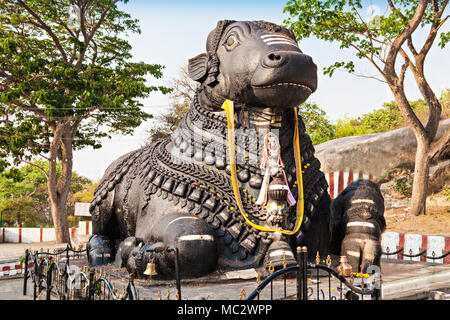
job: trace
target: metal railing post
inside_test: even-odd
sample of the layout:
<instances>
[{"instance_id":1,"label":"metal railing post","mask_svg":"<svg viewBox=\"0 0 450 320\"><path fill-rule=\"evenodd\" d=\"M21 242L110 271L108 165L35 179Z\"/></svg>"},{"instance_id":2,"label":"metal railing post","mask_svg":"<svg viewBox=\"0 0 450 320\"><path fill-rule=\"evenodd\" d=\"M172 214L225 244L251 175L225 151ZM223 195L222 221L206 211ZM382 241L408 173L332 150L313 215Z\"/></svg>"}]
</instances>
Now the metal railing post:
<instances>
[{"instance_id":1,"label":"metal railing post","mask_svg":"<svg viewBox=\"0 0 450 320\"><path fill-rule=\"evenodd\" d=\"M28 271L28 265L29 255L29 251L30 250L26 249L25 254L25 260L24 277L23 293L24 297L27 293L27 289Z\"/></svg>"},{"instance_id":2,"label":"metal railing post","mask_svg":"<svg viewBox=\"0 0 450 320\"><path fill-rule=\"evenodd\" d=\"M68 264L65 264L64 273L64 299L65 301L68 297L68 287L69 275L69 271Z\"/></svg>"},{"instance_id":3,"label":"metal railing post","mask_svg":"<svg viewBox=\"0 0 450 320\"><path fill-rule=\"evenodd\" d=\"M180 279L179 260L179 251L177 247L176 246L172 246L167 249L168 252L173 251L175 256L175 272L176 282L176 286L178 293L178 300L181 300L181 283Z\"/></svg>"},{"instance_id":4,"label":"metal railing post","mask_svg":"<svg viewBox=\"0 0 450 320\"><path fill-rule=\"evenodd\" d=\"M52 273L54 264L52 261L52 257L49 257L49 265L47 269L46 286L46 300L51 300L51 295L52 277Z\"/></svg>"},{"instance_id":5,"label":"metal railing post","mask_svg":"<svg viewBox=\"0 0 450 320\"><path fill-rule=\"evenodd\" d=\"M39 271L38 258L38 254L36 250L34 257L34 276L33 295L33 300L36 300L37 296L37 286L39 282Z\"/></svg>"},{"instance_id":6,"label":"metal railing post","mask_svg":"<svg viewBox=\"0 0 450 320\"><path fill-rule=\"evenodd\" d=\"M137 300L137 296L136 289L134 285L134 276L133 274L129 274L129 282L127 288L127 289L129 300Z\"/></svg>"},{"instance_id":7,"label":"metal railing post","mask_svg":"<svg viewBox=\"0 0 450 320\"><path fill-rule=\"evenodd\" d=\"M303 251L301 247L297 247L297 263L299 267L297 271L297 300L304 300L303 291L304 293L303 286L304 288L303 278L304 280L303 274L304 270L303 265Z\"/></svg>"},{"instance_id":8,"label":"metal railing post","mask_svg":"<svg viewBox=\"0 0 450 320\"><path fill-rule=\"evenodd\" d=\"M170 252L174 251L175 260L174 258L175 266L175 270L176 286L178 294L177 297L178 300L181 300L181 287L180 274L179 255L179 251L177 247L175 246L170 246L172 247L167 247L147 248L144 250L147 252L164 252L162 251Z\"/></svg>"},{"instance_id":9,"label":"metal railing post","mask_svg":"<svg viewBox=\"0 0 450 320\"><path fill-rule=\"evenodd\" d=\"M88 300L94 300L94 278L95 270L94 268L90 268L89 273L89 291Z\"/></svg>"},{"instance_id":10,"label":"metal railing post","mask_svg":"<svg viewBox=\"0 0 450 320\"><path fill-rule=\"evenodd\" d=\"M69 266L70 262L70 256L69 251L70 247L68 243L66 250L66 264L68 264Z\"/></svg>"},{"instance_id":11,"label":"metal railing post","mask_svg":"<svg viewBox=\"0 0 450 320\"><path fill-rule=\"evenodd\" d=\"M308 299L307 291L308 287L307 278L308 260L308 254L307 247L305 246L303 247L302 248L302 252L303 264L302 262L303 268L302 274L303 276L303 299L306 300Z\"/></svg>"}]
</instances>

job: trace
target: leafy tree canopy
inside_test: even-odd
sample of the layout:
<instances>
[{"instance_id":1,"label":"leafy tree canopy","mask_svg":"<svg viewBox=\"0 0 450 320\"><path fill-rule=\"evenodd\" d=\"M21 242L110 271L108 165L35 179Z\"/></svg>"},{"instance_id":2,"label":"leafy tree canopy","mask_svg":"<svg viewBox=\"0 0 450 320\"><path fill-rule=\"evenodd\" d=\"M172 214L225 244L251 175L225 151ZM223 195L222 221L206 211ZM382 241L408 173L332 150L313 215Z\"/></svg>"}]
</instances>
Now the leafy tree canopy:
<instances>
[{"instance_id":1,"label":"leafy tree canopy","mask_svg":"<svg viewBox=\"0 0 450 320\"><path fill-rule=\"evenodd\" d=\"M326 141L330 140L334 138L335 127L327 117L325 111L320 108L317 104L309 102L305 102L298 109L301 116L305 124L306 128L306 132L310 137L312 141L313 145L319 144Z\"/></svg>"},{"instance_id":2,"label":"leafy tree canopy","mask_svg":"<svg viewBox=\"0 0 450 320\"><path fill-rule=\"evenodd\" d=\"M48 199L47 179L41 170L32 165L27 165L15 168L6 171L0 174L0 209L3 225L12 226L21 224L23 227L49 226L53 223L50 214ZM72 176L70 192L69 205L73 212L73 206L76 201L84 202L85 198L82 195L95 186L90 180L73 172ZM42 161L37 161L32 164L41 166L45 168L48 164ZM58 165L58 173L61 171Z\"/></svg>"},{"instance_id":3,"label":"leafy tree canopy","mask_svg":"<svg viewBox=\"0 0 450 320\"><path fill-rule=\"evenodd\" d=\"M70 191L73 163L73 151L87 146L101 148L101 138L110 137L112 133L130 134L144 121L153 116L142 111L140 101L155 91L166 93L172 91L164 86L147 85L148 75L157 79L162 77L162 65L132 61L131 46L126 37L130 33L140 33L139 21L118 8L116 0L0 0L0 170L26 162L39 168L47 178L49 201L56 232L56 240L61 243L70 243L67 225L67 201ZM45 168L31 162L37 157L48 160L49 166ZM57 175L56 164L60 166L61 172Z\"/></svg>"},{"instance_id":4,"label":"leafy tree canopy","mask_svg":"<svg viewBox=\"0 0 450 320\"><path fill-rule=\"evenodd\" d=\"M140 33L138 21L116 7L116 1L82 1L64 0L24 1L0 0L0 143L4 169L8 162L8 156L17 164L24 159L30 161L32 157L48 153L55 129L60 124L70 124L76 128L73 139L73 149L80 149L87 146L101 148L100 139L115 133L129 134L145 120L152 116L141 110L139 100L146 97L153 91L170 92L168 88L146 85L146 75L162 78L162 65L131 61L131 46L124 35L129 32Z\"/></svg>"},{"instance_id":5,"label":"leafy tree canopy","mask_svg":"<svg viewBox=\"0 0 450 320\"><path fill-rule=\"evenodd\" d=\"M373 2L357 0L289 0L283 11L291 15L284 22L293 30L298 39L313 37L330 42L338 42L341 49L348 48L355 49L356 57L360 59L367 58L382 73L386 71L382 66L394 58L395 50L389 52L388 47L397 46L395 42L403 32L407 38L408 45L415 54L426 55L438 31L448 18L441 16L449 0L431 1L431 5L423 4L424 1L406 0L386 0L387 12L375 12L367 17L365 13ZM420 52L415 50L411 36L406 35L405 29L412 29L411 22L420 19L419 26L423 28L430 24L433 29L428 38L426 44ZM337 68L343 68L352 73L356 71L354 61L338 61L330 66L324 68L324 74L332 75ZM438 46L443 49L450 40L450 32L439 32ZM424 7L422 16L416 12L419 5ZM405 57L404 51L400 48L400 54Z\"/></svg>"}]
</instances>

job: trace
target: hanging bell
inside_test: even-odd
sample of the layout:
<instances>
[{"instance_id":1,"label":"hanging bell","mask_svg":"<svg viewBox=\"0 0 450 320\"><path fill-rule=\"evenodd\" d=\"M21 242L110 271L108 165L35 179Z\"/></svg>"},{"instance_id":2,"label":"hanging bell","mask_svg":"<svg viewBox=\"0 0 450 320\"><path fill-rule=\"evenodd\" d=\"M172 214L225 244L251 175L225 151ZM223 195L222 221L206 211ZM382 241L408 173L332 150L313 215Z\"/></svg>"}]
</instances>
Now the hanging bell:
<instances>
[{"instance_id":1,"label":"hanging bell","mask_svg":"<svg viewBox=\"0 0 450 320\"><path fill-rule=\"evenodd\" d=\"M148 263L145 272L144 270L144 275L150 276L154 276L158 274L156 270L156 265L154 261L154 259L153 257L149 263Z\"/></svg>"}]
</instances>

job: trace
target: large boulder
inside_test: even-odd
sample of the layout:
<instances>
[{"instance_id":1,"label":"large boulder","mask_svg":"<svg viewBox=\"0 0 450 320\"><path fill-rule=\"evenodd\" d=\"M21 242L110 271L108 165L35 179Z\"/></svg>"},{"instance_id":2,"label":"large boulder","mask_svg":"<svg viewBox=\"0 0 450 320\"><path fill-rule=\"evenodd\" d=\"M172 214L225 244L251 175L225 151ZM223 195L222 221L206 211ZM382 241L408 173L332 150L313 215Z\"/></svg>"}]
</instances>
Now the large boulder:
<instances>
[{"instance_id":1,"label":"large boulder","mask_svg":"<svg viewBox=\"0 0 450 320\"><path fill-rule=\"evenodd\" d=\"M321 161L321 167L324 172L343 171L361 171L365 173L369 173L376 177L381 176L386 172L398 168L414 168L416 148L416 139L414 134L409 127L405 127L387 132L342 138L329 141L315 146L316 156ZM439 128L436 135L435 140L439 139L447 130L450 130L450 119L440 120ZM448 151L440 154L442 161L449 156Z\"/></svg>"}]
</instances>

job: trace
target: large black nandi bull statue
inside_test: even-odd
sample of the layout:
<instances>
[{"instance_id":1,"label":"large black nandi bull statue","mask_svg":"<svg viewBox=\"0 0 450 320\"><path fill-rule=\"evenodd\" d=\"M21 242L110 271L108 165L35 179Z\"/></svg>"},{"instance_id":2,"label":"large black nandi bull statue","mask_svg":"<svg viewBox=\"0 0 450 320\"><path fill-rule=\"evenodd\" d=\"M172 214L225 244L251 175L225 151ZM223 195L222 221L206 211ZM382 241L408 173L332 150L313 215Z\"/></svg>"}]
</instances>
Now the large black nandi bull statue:
<instances>
[{"instance_id":1,"label":"large black nandi bull statue","mask_svg":"<svg viewBox=\"0 0 450 320\"><path fill-rule=\"evenodd\" d=\"M350 185L332 202L327 192L327 183L302 120L295 109L315 91L317 86L317 68L310 56L302 53L291 30L265 21L226 21L220 21L207 37L206 52L189 60L189 75L199 86L189 110L170 139L151 144L123 156L110 165L96 191L90 210L93 221L93 234L88 243L89 260L91 265L115 261L117 266L124 266L130 271L141 277L149 260L155 263L158 274L165 277L173 277L174 253L157 247L174 246L178 248L181 273L185 276L203 276L215 270L240 269L273 266L277 268L295 263L295 247L307 245L310 259L327 256L345 255L355 271L365 270L369 265L378 265L381 253L379 238L385 227L383 198L377 186L370 181L358 181Z\"/></svg>"}]
</instances>

